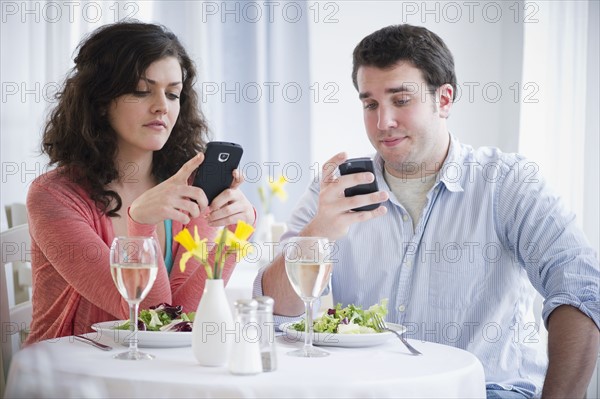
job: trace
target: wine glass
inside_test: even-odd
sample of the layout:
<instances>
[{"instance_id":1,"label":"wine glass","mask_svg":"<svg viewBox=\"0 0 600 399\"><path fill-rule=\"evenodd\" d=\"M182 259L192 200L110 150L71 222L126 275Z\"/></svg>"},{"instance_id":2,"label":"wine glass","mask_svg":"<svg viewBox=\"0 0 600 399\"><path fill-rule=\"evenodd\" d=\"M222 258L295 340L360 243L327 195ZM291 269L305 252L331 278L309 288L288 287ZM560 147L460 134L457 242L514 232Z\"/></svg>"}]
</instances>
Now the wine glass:
<instances>
[{"instance_id":1,"label":"wine glass","mask_svg":"<svg viewBox=\"0 0 600 399\"><path fill-rule=\"evenodd\" d=\"M313 304L322 294L329 282L332 270L331 249L333 243L326 238L320 237L293 237L285 244L284 251L286 273L295 292L303 301L305 305L305 340L303 348L288 353L289 355L303 357L328 357L329 353L313 346Z\"/></svg>"},{"instance_id":2,"label":"wine glass","mask_svg":"<svg viewBox=\"0 0 600 399\"><path fill-rule=\"evenodd\" d=\"M137 343L138 323L138 310L139 304L146 296L150 290L156 278L158 269L157 262L157 248L156 241L151 237L116 237L112 243L110 251L110 269L113 280L119 292L129 304L131 337L129 341L129 351L115 355L115 359L132 360L154 359L153 355L138 351Z\"/></svg>"}]
</instances>

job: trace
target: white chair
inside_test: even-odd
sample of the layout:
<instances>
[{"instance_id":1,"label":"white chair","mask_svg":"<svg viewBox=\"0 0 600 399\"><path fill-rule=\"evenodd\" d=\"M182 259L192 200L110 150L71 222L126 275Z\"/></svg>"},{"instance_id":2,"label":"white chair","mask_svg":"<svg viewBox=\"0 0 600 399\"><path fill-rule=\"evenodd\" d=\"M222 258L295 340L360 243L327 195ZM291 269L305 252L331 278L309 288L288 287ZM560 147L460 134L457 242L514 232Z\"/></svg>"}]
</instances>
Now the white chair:
<instances>
[{"instance_id":1,"label":"white chair","mask_svg":"<svg viewBox=\"0 0 600 399\"><path fill-rule=\"evenodd\" d=\"M27 224L28 222L26 205L23 203L13 203L5 206L5 210L8 227L11 228L23 224Z\"/></svg>"},{"instance_id":2,"label":"white chair","mask_svg":"<svg viewBox=\"0 0 600 399\"><path fill-rule=\"evenodd\" d=\"M14 292L15 303L25 302L31 298L31 289L32 285L31 276L31 267L30 263L16 262L18 263L13 264L13 274L16 279L14 282L15 291ZM28 214L26 206L24 203L14 203L5 206L6 222L8 226L7 228L11 228L28 223Z\"/></svg>"},{"instance_id":3,"label":"white chair","mask_svg":"<svg viewBox=\"0 0 600 399\"><path fill-rule=\"evenodd\" d=\"M13 267L20 263L31 261L31 241L27 223L9 229L0 233L0 243L2 263L2 269L0 273L0 301L1 339L3 378L7 376L12 356L20 349L29 329L32 317L32 307L30 299L19 304L15 299L14 273Z\"/></svg>"}]
</instances>

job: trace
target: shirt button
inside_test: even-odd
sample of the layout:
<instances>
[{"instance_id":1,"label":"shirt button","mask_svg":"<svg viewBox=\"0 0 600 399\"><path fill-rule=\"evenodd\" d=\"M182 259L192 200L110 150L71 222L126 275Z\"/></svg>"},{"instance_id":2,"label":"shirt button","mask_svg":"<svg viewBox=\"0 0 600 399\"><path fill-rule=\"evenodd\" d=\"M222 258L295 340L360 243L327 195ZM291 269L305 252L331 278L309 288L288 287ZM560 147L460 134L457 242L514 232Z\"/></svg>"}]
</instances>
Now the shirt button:
<instances>
[{"instance_id":1,"label":"shirt button","mask_svg":"<svg viewBox=\"0 0 600 399\"><path fill-rule=\"evenodd\" d=\"M408 221L408 215L403 215L403 218L402 216L404 222Z\"/></svg>"},{"instance_id":2,"label":"shirt button","mask_svg":"<svg viewBox=\"0 0 600 399\"><path fill-rule=\"evenodd\" d=\"M405 262L406 267L410 267L412 266L412 262L409 260Z\"/></svg>"},{"instance_id":3,"label":"shirt button","mask_svg":"<svg viewBox=\"0 0 600 399\"><path fill-rule=\"evenodd\" d=\"M400 312L404 312L405 310L405 305L400 305L398 309Z\"/></svg>"}]
</instances>

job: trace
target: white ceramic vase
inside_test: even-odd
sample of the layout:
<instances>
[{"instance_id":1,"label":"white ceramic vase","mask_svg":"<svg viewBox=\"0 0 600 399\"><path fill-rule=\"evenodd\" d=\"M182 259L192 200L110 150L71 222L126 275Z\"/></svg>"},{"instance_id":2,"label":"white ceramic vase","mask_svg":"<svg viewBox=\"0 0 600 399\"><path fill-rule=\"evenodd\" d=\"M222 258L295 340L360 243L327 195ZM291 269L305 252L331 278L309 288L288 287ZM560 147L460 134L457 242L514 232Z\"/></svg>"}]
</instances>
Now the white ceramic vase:
<instances>
[{"instance_id":1,"label":"white ceramic vase","mask_svg":"<svg viewBox=\"0 0 600 399\"><path fill-rule=\"evenodd\" d=\"M253 238L254 243L259 247L259 257L256 261L258 262L258 267L264 266L272 261L270 254L272 244L265 244L268 243L272 243L272 228L274 221L274 214L268 213L259 218L258 223Z\"/></svg>"},{"instance_id":2,"label":"white ceramic vase","mask_svg":"<svg viewBox=\"0 0 600 399\"><path fill-rule=\"evenodd\" d=\"M235 337L232 333L234 330L234 324L232 314L225 291L224 282L222 279L207 279L202 297L198 306L194 320L192 335L192 349L195 357L200 365L217 367L226 365L230 356L231 344Z\"/></svg>"},{"instance_id":3,"label":"white ceramic vase","mask_svg":"<svg viewBox=\"0 0 600 399\"><path fill-rule=\"evenodd\" d=\"M256 237L260 244L264 244L266 242L272 242L272 227L274 223L275 219L273 214L268 213L259 219L257 228Z\"/></svg>"}]
</instances>

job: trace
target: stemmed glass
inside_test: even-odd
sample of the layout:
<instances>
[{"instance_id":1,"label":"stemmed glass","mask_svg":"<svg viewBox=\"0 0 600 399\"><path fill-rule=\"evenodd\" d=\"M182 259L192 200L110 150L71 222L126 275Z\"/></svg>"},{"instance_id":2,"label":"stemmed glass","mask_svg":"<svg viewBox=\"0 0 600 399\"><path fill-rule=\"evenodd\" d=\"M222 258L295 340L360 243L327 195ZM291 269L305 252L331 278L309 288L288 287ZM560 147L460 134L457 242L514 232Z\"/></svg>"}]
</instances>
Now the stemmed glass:
<instances>
[{"instance_id":1,"label":"stemmed glass","mask_svg":"<svg viewBox=\"0 0 600 399\"><path fill-rule=\"evenodd\" d=\"M289 355L303 357L328 357L329 353L313 346L313 304L321 295L329 283L332 269L331 250L333 243L326 238L320 237L293 237L285 244L284 251L286 273L295 292L303 301L305 305L305 340L303 348L288 353Z\"/></svg>"},{"instance_id":2,"label":"stemmed glass","mask_svg":"<svg viewBox=\"0 0 600 399\"><path fill-rule=\"evenodd\" d=\"M138 351L137 343L138 323L138 310L139 304L148 294L156 278L158 269L157 262L157 248L156 241L151 237L116 237L112 243L110 251L110 269L113 280L119 292L129 304L131 337L129 341L129 351L114 355L116 359L133 360L154 359L153 355Z\"/></svg>"}]
</instances>

